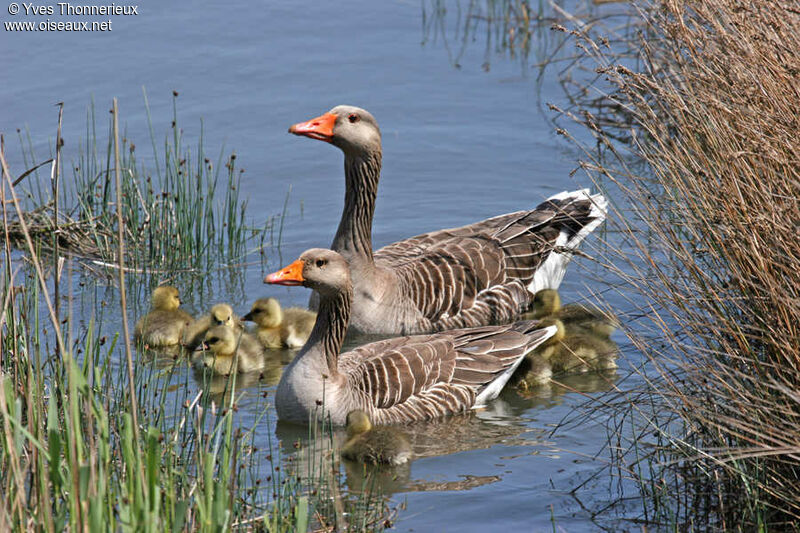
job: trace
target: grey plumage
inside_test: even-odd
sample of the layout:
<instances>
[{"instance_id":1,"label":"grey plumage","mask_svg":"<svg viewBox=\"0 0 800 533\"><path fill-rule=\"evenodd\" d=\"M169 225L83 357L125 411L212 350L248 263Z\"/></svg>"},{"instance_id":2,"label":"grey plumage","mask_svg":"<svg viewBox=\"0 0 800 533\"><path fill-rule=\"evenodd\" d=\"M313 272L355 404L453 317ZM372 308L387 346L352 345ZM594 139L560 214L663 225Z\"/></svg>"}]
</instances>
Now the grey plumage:
<instances>
[{"instance_id":1,"label":"grey plumage","mask_svg":"<svg viewBox=\"0 0 800 533\"><path fill-rule=\"evenodd\" d=\"M321 117L292 127L291 132L332 143L344 152L346 188L344 210L331 248L344 256L353 271L354 297L350 328L354 333L412 334L507 322L516 318L530 306L533 293L541 288L557 287L563 276L572 249L605 218L605 199L600 195L589 195L587 191L556 194L533 210L506 214L466 226L427 233L389 245L372 253L371 228L382 161L380 130L373 116L365 110L350 106L338 106Z\"/></svg>"},{"instance_id":2,"label":"grey plumage","mask_svg":"<svg viewBox=\"0 0 800 533\"><path fill-rule=\"evenodd\" d=\"M315 327L308 342L284 372L276 394L276 407L279 418L306 423L311 416L322 416L322 405L334 424L343 425L348 412L357 409L364 410L375 423L382 424L432 418L468 410L496 396L524 356L555 333L555 328L540 328L535 320L512 324L452 330L433 334L399 337L366 344L346 353L339 354L347 330L353 294L348 265L342 256L330 250L312 249L304 253L300 259L285 269L267 277L267 282L294 284L299 282L320 292L320 306Z\"/></svg>"}]
</instances>

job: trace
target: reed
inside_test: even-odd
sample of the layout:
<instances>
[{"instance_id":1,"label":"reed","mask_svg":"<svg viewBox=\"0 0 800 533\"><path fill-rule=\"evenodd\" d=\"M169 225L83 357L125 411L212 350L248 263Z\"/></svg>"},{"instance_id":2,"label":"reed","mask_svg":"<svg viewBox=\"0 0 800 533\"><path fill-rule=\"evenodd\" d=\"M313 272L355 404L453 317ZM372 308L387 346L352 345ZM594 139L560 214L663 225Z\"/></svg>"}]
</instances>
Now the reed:
<instances>
[{"instance_id":1,"label":"reed","mask_svg":"<svg viewBox=\"0 0 800 533\"><path fill-rule=\"evenodd\" d=\"M555 59L565 41L563 37L547 30L551 25L562 20L558 12L558 6L541 1L517 0L429 0L422 3L422 44L441 41L448 54L451 64L459 69L465 64L469 49L475 42L483 46L482 69L487 72L491 70L492 61L495 55L508 54L511 58L519 61L522 68L526 69L530 66L540 68L540 81L543 74L541 69ZM533 65L528 64L531 55L536 59Z\"/></svg>"},{"instance_id":2,"label":"reed","mask_svg":"<svg viewBox=\"0 0 800 533\"><path fill-rule=\"evenodd\" d=\"M21 200L16 188L21 182L10 170L1 149L2 176L3 256L0 283L0 494L0 529L12 531L43 530L101 531L219 531L232 529L294 531L325 527L330 502L319 495L339 491L340 480L328 470L304 476L282 466L293 458L260 454L258 448L274 449L271 435L257 443L255 428L270 421L267 400L248 408L253 421L243 425L238 409L237 375L231 377L221 398L204 386L199 394L192 393L184 360L165 366L132 351L124 327L127 310L126 289L164 275L160 260L177 268L204 267L215 273L221 256L244 257L249 230L244 225L244 204L238 200L238 176L230 156L224 195L215 193L217 184L213 166L204 161L190 175L188 162L177 161L179 132L166 145L164 167L157 171L167 196L156 192L155 184L133 159L134 150L122 140L116 111L112 119L105 165L89 153L78 168L91 169L75 178L92 178L71 192L41 193L46 206L25 207L22 202L35 203L35 192ZM92 254L115 261L105 265L118 281L117 293L85 315L75 316L73 270L84 275L87 263L61 260L51 244L63 231L64 212L72 213L95 240ZM61 290L62 312L57 312L50 295L59 279L45 269L41 258L48 255L66 264ZM181 259L171 246L189 251L181 239L211 241L211 245ZM108 332L100 320L109 313L123 317L123 332ZM167 234L167 222L153 220L163 215L180 227ZM146 235L153 240L157 255L140 244ZM59 238L61 254L80 254ZM355 503L347 516L364 521ZM192 205L179 195L186 194L200 205ZM192 212L206 219L189 221ZM371 495L385 507L385 498ZM34 213L57 215L38 218ZM380 520L372 529L383 529Z\"/></svg>"},{"instance_id":3,"label":"reed","mask_svg":"<svg viewBox=\"0 0 800 533\"><path fill-rule=\"evenodd\" d=\"M30 233L50 253L62 247L64 255L74 255L92 260L101 267L117 262L118 220L115 199L115 172L119 171L121 184L120 205L125 231L127 267L136 271L206 272L224 259L231 264L244 262L248 255L266 247L265 237L272 234L272 226L281 213L275 213L259 224L246 221L247 201L239 196L243 170L237 169L237 156L222 149L217 157L210 156L205 148L202 121L195 148L185 147L184 132L179 123L177 93L173 93L173 115L170 130L160 142L150 124L152 155L138 158L136 143L121 134L119 166L115 167L113 128L114 113L110 115L107 137L98 136L98 120L93 104L87 111L86 139L82 140L67 169L70 185L46 194L40 186L39 170L52 167L54 177L63 172L56 161L46 160L42 168L31 142L20 136L23 163L31 168L16 179L18 185L27 187L26 213ZM22 242L22 233L18 217L11 217L8 229L12 244ZM145 104L149 122L150 114L145 94ZM59 159L60 143L55 159Z\"/></svg>"},{"instance_id":4,"label":"reed","mask_svg":"<svg viewBox=\"0 0 800 533\"><path fill-rule=\"evenodd\" d=\"M796 529L800 519L800 325L800 93L797 81L800 70L800 11L787 3L710 0L701 3L682 1L640 3L620 47L609 47L608 28L580 25L572 32L583 59L568 83L573 106L555 111L584 127L559 130L584 149L583 169L605 187L618 206L614 224L623 247L605 256L620 293L630 301L647 302L638 308L640 319L627 325L631 339L654 369L644 374L648 390L630 398L625 409L632 437L614 435L620 472L638 481L646 521L680 528L761 530Z\"/></svg>"}]
</instances>

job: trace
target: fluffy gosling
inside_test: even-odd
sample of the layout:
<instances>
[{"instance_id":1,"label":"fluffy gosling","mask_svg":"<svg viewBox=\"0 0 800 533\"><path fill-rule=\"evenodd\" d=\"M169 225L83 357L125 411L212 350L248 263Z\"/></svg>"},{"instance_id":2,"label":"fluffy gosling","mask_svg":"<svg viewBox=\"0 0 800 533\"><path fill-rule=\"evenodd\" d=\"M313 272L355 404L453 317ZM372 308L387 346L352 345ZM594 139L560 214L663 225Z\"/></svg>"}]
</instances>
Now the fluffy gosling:
<instances>
[{"instance_id":1,"label":"fluffy gosling","mask_svg":"<svg viewBox=\"0 0 800 533\"><path fill-rule=\"evenodd\" d=\"M562 321L550 319L542 320L542 325L556 325L557 331L555 335L538 348L535 352L546 360L549 364L553 375L571 373L580 373L592 370L598 370L616 368L616 356L618 352L618 347L614 342L603 336L586 331L577 333L571 333L567 331Z\"/></svg>"},{"instance_id":2,"label":"fluffy gosling","mask_svg":"<svg viewBox=\"0 0 800 533\"><path fill-rule=\"evenodd\" d=\"M134 338L137 342L141 342L151 348L156 348L180 345L184 331L194 320L190 314L179 308L181 304L178 291L174 286L159 286L153 292L151 299L151 309L146 315L138 320L134 329Z\"/></svg>"},{"instance_id":3,"label":"fluffy gosling","mask_svg":"<svg viewBox=\"0 0 800 533\"><path fill-rule=\"evenodd\" d=\"M200 367L205 366L220 375L228 375L235 371L242 373L261 372L264 368L266 363L262 347L258 341L246 332L238 332L233 328L223 325L211 327L206 333L201 351L195 351L195 363Z\"/></svg>"},{"instance_id":4,"label":"fluffy gosling","mask_svg":"<svg viewBox=\"0 0 800 533\"><path fill-rule=\"evenodd\" d=\"M215 326L224 325L232 328L238 332L244 331L244 326L241 321L235 314L231 306L225 303L215 304L210 308L209 312L191 323L185 330L183 342L188 348L193 349L200 345L209 329Z\"/></svg>"},{"instance_id":5,"label":"fluffy gosling","mask_svg":"<svg viewBox=\"0 0 800 533\"><path fill-rule=\"evenodd\" d=\"M346 420L346 427L348 439L341 451L341 457L351 461L370 464L382 464L399 465L407 462L411 457L412 453L411 446L406 436L398 430L385 426L373 427L367 413L360 410L355 410L348 413Z\"/></svg>"},{"instance_id":6,"label":"fluffy gosling","mask_svg":"<svg viewBox=\"0 0 800 533\"><path fill-rule=\"evenodd\" d=\"M580 304L570 304L562 307L560 296L557 290L551 289L545 289L539 291L534 295L532 317L536 319L552 318L560 320L566 328L568 334L575 333L581 333L585 331L595 335L607 338L613 333L618 326L617 320L607 316L598 309L594 309Z\"/></svg>"},{"instance_id":7,"label":"fluffy gosling","mask_svg":"<svg viewBox=\"0 0 800 533\"><path fill-rule=\"evenodd\" d=\"M264 298L255 301L250 312L243 316L242 320L255 322L256 326L254 332L265 348L279 348L283 347L296 348L302 347L308 339L310 335L316 320L316 314L308 310L295 307L283 309L275 298Z\"/></svg>"}]
</instances>

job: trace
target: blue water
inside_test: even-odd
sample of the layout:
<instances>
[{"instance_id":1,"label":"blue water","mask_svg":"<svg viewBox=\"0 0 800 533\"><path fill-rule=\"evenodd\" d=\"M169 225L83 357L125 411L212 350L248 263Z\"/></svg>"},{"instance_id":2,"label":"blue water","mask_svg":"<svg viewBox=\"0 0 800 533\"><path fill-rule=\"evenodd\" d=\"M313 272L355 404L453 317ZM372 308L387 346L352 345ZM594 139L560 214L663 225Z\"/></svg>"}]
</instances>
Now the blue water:
<instances>
[{"instance_id":1,"label":"blue water","mask_svg":"<svg viewBox=\"0 0 800 533\"><path fill-rule=\"evenodd\" d=\"M308 248L329 245L341 212L344 188L341 153L329 145L288 135L287 127L343 103L365 107L377 118L383 133L384 167L373 230L375 247L426 231L465 224L502 213L532 207L554 192L592 185L578 175L570 177L580 154L555 133L545 102L564 104L564 95L554 75L539 79L534 57L523 59L487 49L480 31L463 44L456 33L454 2L444 19L445 34L423 28L423 6L417 2L203 2L192 3L152 2L140 4L138 16L114 17L111 33L27 32L1 31L4 82L0 87L0 127L8 145L16 141L16 130L29 131L36 154L46 157L55 135L58 102L64 102L65 158L75 157L79 139L85 136L86 108L94 100L102 128L113 97L117 97L127 137L137 141L137 153L148 154L149 134L143 99L144 86L158 139L168 131L172 117L172 91L178 91L178 106L188 145L199 136L201 118L206 144L215 155L222 146L236 151L243 174L242 192L249 200L247 216L257 225L280 211L291 187L280 250L269 250L267 269L277 269ZM596 530L590 510L605 507L615 481L602 476L572 496L569 491L604 464L607 435L602 419L554 428L581 408L587 397L611 388L615 378L580 376L565 380L571 391L555 386L528 400L509 390L485 412L461 422L471 428L460 441L413 462L408 477L394 487L393 501L408 503L395 525L399 531L552 531L553 523L567 531ZM254 263L243 270L243 296L226 294L217 284L208 300L231 300L240 313L246 312L255 296L277 296L286 304L305 305L307 290L263 286L263 267ZM597 268L580 259L573 263L561 289L566 300L577 300L598 289ZM8 16L4 11L0 20L95 20L83 17ZM18 150L7 150L11 165L19 173L24 167ZM275 434L275 427L265 424L259 429L262 440ZM458 487L472 475L487 481ZM533 46L547 46L551 37L545 36ZM614 338L627 350L624 338ZM424 6L430 22L431 5Z\"/></svg>"}]
</instances>

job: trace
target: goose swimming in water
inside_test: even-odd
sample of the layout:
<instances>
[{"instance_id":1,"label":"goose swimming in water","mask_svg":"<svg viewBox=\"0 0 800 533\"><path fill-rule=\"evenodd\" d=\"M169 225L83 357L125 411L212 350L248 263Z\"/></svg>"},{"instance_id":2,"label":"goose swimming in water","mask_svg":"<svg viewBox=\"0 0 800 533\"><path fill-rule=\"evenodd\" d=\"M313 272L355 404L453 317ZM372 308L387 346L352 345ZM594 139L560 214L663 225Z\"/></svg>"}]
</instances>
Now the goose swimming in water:
<instances>
[{"instance_id":1,"label":"goose swimming in water","mask_svg":"<svg viewBox=\"0 0 800 533\"><path fill-rule=\"evenodd\" d=\"M350 326L353 333L397 335L425 333L456 328L505 323L516 319L529 308L534 293L543 288L558 288L574 248L605 219L606 201L603 196L583 190L556 194L532 210L509 213L461 227L431 232L392 244L372 252L372 224L382 161L381 133L374 117L366 110L350 106L338 106L319 117L293 125L289 131L294 134L328 142L343 151L346 188L344 209L331 248L346 259L352 271L353 296Z\"/></svg>"}]
</instances>

